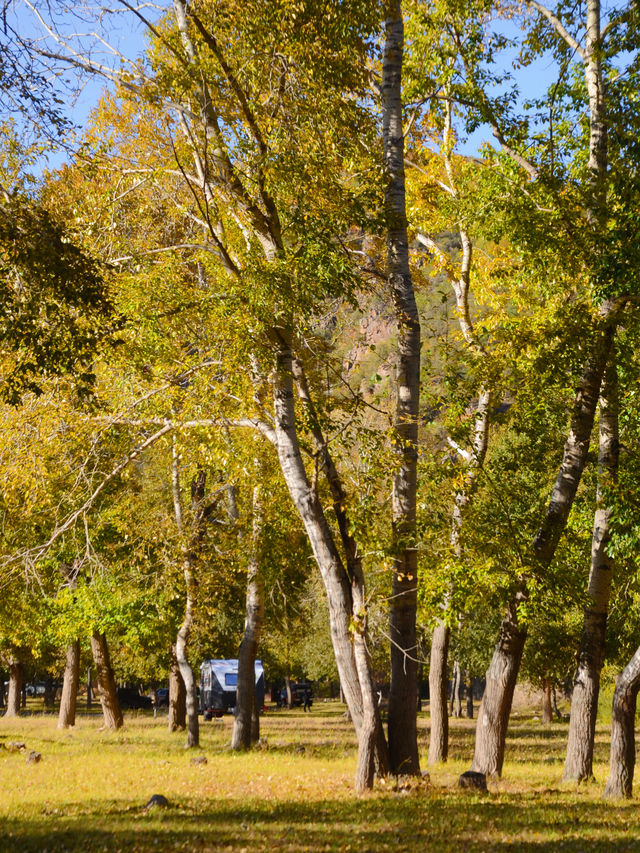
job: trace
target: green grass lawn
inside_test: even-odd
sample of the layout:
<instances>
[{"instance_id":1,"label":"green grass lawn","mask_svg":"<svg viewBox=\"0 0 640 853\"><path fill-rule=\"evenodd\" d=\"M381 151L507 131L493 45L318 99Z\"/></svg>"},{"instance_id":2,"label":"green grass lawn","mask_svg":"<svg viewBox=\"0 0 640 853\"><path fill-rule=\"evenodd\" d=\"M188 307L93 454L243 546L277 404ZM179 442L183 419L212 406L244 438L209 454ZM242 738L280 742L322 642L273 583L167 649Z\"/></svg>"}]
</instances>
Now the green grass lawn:
<instances>
[{"instance_id":1,"label":"green grass lawn","mask_svg":"<svg viewBox=\"0 0 640 853\"><path fill-rule=\"evenodd\" d=\"M39 764L28 764L24 753L0 749L0 845L1 853L124 851L404 851L528 850L553 851L609 851L640 850L640 810L636 802L611 803L600 799L607 772L608 746L606 729L599 729L596 759L596 784L578 787L560 785L568 725L543 726L531 716L520 714L511 723L503 780L491 783L488 796L458 790L455 785L458 774L469 767L473 744L473 721L451 721L451 762L430 770L430 782L380 783L372 794L357 798L352 791L356 752L352 731L337 703L316 704L311 715L298 711L269 712L261 721L266 744L250 754L230 753L231 719L201 725L202 750L184 750L184 734L168 734L165 717L125 714L125 726L118 734L100 731L101 717L80 717L74 731L58 732L55 717L34 714L15 720L0 719L0 741L20 740L43 755ZM154 793L162 794L170 801L169 809L144 811L142 807ZM419 715L421 754L426 767L428 715ZM194 754L207 756L207 764L191 765Z\"/></svg>"}]
</instances>

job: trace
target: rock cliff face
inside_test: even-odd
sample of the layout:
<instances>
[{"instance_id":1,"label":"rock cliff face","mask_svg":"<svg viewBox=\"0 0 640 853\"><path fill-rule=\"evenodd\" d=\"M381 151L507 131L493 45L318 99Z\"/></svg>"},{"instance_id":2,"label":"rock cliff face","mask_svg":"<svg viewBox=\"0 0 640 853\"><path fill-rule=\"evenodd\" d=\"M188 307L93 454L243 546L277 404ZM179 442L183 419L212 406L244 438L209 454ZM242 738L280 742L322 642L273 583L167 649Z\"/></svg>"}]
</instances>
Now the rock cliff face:
<instances>
[{"instance_id":1,"label":"rock cliff face","mask_svg":"<svg viewBox=\"0 0 640 853\"><path fill-rule=\"evenodd\" d=\"M377 308L370 308L359 322L359 333L351 348L347 353L344 360L344 367L347 375L354 373L357 369L365 364L371 355L375 355L375 372L381 377L386 377L392 374L394 363L393 357L385 357L383 352L376 352L378 346L389 342L395 333L395 324L393 318L387 316Z\"/></svg>"}]
</instances>

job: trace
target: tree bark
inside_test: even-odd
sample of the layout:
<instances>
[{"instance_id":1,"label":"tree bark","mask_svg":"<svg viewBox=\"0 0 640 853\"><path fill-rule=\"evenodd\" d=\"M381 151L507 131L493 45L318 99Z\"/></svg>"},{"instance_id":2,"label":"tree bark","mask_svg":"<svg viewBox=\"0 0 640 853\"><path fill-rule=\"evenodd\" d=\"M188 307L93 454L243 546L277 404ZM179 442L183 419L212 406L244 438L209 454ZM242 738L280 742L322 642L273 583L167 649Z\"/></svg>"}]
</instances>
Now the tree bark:
<instances>
[{"instance_id":1,"label":"tree bark","mask_svg":"<svg viewBox=\"0 0 640 853\"><path fill-rule=\"evenodd\" d=\"M67 647L62 693L57 728L64 728L73 727L75 723L77 696L79 680L80 650L80 641L76 640Z\"/></svg>"},{"instance_id":2,"label":"tree bark","mask_svg":"<svg viewBox=\"0 0 640 853\"><path fill-rule=\"evenodd\" d=\"M448 725L447 702L447 674L446 663L450 633L449 627L443 622L439 622L434 630L430 658L429 686L430 694L430 737L428 763L432 765L447 761L448 755Z\"/></svg>"},{"instance_id":3,"label":"tree bark","mask_svg":"<svg viewBox=\"0 0 640 853\"><path fill-rule=\"evenodd\" d=\"M467 671L466 674L467 693L466 712L466 717L469 719L473 719L474 714L473 691L473 681L472 676L470 671Z\"/></svg>"},{"instance_id":4,"label":"tree bark","mask_svg":"<svg viewBox=\"0 0 640 853\"><path fill-rule=\"evenodd\" d=\"M542 711L542 722L545 726L551 724L553 718L552 697L552 684L551 679L547 677L544 679L543 686Z\"/></svg>"},{"instance_id":5,"label":"tree bark","mask_svg":"<svg viewBox=\"0 0 640 853\"><path fill-rule=\"evenodd\" d=\"M452 685L451 706L451 713L456 718L460 718L462 715L462 693L463 689L462 672L459 661L455 659Z\"/></svg>"},{"instance_id":6,"label":"tree bark","mask_svg":"<svg viewBox=\"0 0 640 853\"><path fill-rule=\"evenodd\" d=\"M563 780L579 782L593 778L592 764L601 669L604 661L606 625L614 560L608 554L611 509L605 504L604 488L617 480L619 450L617 372L613 352L604 377L600 400L599 451L598 480L594 520L588 594L591 600L585 612L572 698L568 743Z\"/></svg>"},{"instance_id":7,"label":"tree bark","mask_svg":"<svg viewBox=\"0 0 640 853\"><path fill-rule=\"evenodd\" d=\"M393 295L398 333L398 361L396 383L395 445L399 458L399 466L393 481L393 572L389 622L391 649L391 676L388 719L389 747L392 771L415 775L420 772L416 729L418 663L416 625L418 563L416 545L417 451L420 384L420 324L409 263L405 191L402 86L404 28L401 0L388 0L386 5L385 42L382 75L382 109L384 160L387 179L385 190L385 209L389 284Z\"/></svg>"},{"instance_id":8,"label":"tree bark","mask_svg":"<svg viewBox=\"0 0 640 853\"><path fill-rule=\"evenodd\" d=\"M114 730L119 729L123 724L123 718L116 690L116 685L110 659L106 635L95 630L91 639L91 645L94 663L96 668L97 680L105 727Z\"/></svg>"},{"instance_id":9,"label":"tree bark","mask_svg":"<svg viewBox=\"0 0 640 853\"><path fill-rule=\"evenodd\" d=\"M368 704L366 693L373 690L368 657L360 654L357 661L356 625L362 621L362 614L356 609L360 586L364 583L355 543L349 532L345 508L345 496L326 444L319 432L311 408L311 428L332 494L333 506L351 573L350 577L341 558L316 491L310 485L304 466L297 435L293 388L294 365L291 349L291 333L283 328L272 328L270 336L275 348L275 368L272 374L274 411L274 441L285 483L303 523L326 589L329 608L331 637L342 689L357 733L359 745L359 768L368 766L368 759L360 755L375 740L374 760L378 774L388 772L388 758L376 703ZM295 368L299 393L309 408L310 398L298 363ZM357 786L363 778L368 782L369 774L358 770ZM364 725L366 734L360 735ZM365 720L372 713L373 719Z\"/></svg>"},{"instance_id":10,"label":"tree bark","mask_svg":"<svg viewBox=\"0 0 640 853\"><path fill-rule=\"evenodd\" d=\"M584 369L574 403L569 434L564 446L563 457L545 516L531 546L531 558L539 572L547 568L552 560L569 515L587 458L593 422L603 375L611 349L617 311L612 303L608 302L603 305L591 352ZM517 616L520 603L527 598L526 575L523 575L500 628L499 638L487 676L487 683L477 722L475 752L471 769L491 775L500 775L504 756L506 729L526 635L526 629L519 625Z\"/></svg>"},{"instance_id":11,"label":"tree bark","mask_svg":"<svg viewBox=\"0 0 640 853\"><path fill-rule=\"evenodd\" d=\"M10 717L19 716L21 711L21 700L23 677L23 663L13 658L10 663L9 683L9 687L5 717Z\"/></svg>"},{"instance_id":12,"label":"tree bark","mask_svg":"<svg viewBox=\"0 0 640 853\"><path fill-rule=\"evenodd\" d=\"M613 333L620 306L615 300L606 299L599 309L599 321L590 355L586 363L575 400L570 432L565 445L562 462L543 523L533 542L533 560L537 571L544 570L552 560L560 537L564 531L586 460L600 386L611 348ZM589 100L590 137L589 142L589 197L586 212L594 240L594 270L598 268L606 217L606 196L608 155L605 93L601 57L600 0L588 0L587 9L584 66L585 79ZM474 764L475 769L490 773L502 764L505 743L486 743L487 753L479 752L481 713L479 717ZM501 637L517 628L517 610L520 602L527 597L525 577L509 605L507 616L501 627ZM488 681L485 697L493 708L499 705L508 718L510 706L506 693L506 682ZM499 640L494 657L497 668L504 653ZM518 668L514 657L509 669Z\"/></svg>"},{"instance_id":13,"label":"tree bark","mask_svg":"<svg viewBox=\"0 0 640 853\"><path fill-rule=\"evenodd\" d=\"M171 648L171 656L169 682L169 697L168 728L170 733L186 729L186 692L184 682L181 675L176 654L176 644L174 643Z\"/></svg>"},{"instance_id":14,"label":"tree bark","mask_svg":"<svg viewBox=\"0 0 640 853\"><path fill-rule=\"evenodd\" d=\"M259 711L256 707L255 698L255 663L264 617L264 603L263 586L260 570L262 546L263 512L259 484L253 488L253 516L251 552L248 569L244 634L240 647L238 659L237 699L231 746L235 750L250 749L252 742L259 740Z\"/></svg>"},{"instance_id":15,"label":"tree bark","mask_svg":"<svg viewBox=\"0 0 640 853\"><path fill-rule=\"evenodd\" d=\"M177 635L175 646L176 659L185 689L187 736L186 748L199 747L199 713L197 697L197 686L193 671L188 660L187 651L196 609L198 583L196 573L199 546L204 532L204 524L208 510L204 506L206 475L201 469L192 480L191 489L191 502L193 513L192 528L189 541L184 541L182 546L183 572L185 583L185 613ZM184 527L180 489L178 448L175 434L172 449L172 485L176 525L180 534L184 537Z\"/></svg>"},{"instance_id":16,"label":"tree bark","mask_svg":"<svg viewBox=\"0 0 640 853\"><path fill-rule=\"evenodd\" d=\"M610 774L603 796L614 798L630 798L632 793L635 759L635 719L637 694L640 687L640 647L627 665L617 680L613 698L610 764Z\"/></svg>"},{"instance_id":17,"label":"tree bark","mask_svg":"<svg viewBox=\"0 0 640 853\"><path fill-rule=\"evenodd\" d=\"M512 701L526 636L526 631L518 625L515 613L509 611L503 621L498 642L489 668L486 674L486 687L478 713L474 757L470 770L493 776L500 776L503 764L506 733Z\"/></svg>"}]
</instances>

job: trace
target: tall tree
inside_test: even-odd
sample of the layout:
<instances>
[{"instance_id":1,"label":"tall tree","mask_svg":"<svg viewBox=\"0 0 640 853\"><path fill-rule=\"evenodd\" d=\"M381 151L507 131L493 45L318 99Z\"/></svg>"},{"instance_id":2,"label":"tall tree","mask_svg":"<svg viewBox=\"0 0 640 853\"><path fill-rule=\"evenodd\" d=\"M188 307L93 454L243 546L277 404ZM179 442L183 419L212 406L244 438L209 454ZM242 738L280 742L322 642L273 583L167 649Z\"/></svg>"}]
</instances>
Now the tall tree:
<instances>
[{"instance_id":1,"label":"tall tree","mask_svg":"<svg viewBox=\"0 0 640 853\"><path fill-rule=\"evenodd\" d=\"M391 765L394 772L419 773L419 762L416 727L418 655L416 628L418 569L416 539L416 510L419 406L420 400L420 324L410 268L405 191L402 81L404 30L401 0L392 0L385 8L385 42L382 72L382 116L385 170L387 178L385 193L385 212L387 235L387 262L390 289L393 295L398 333L398 359L396 385L396 415L394 440L399 457L398 469L393 482L393 574L390 610L391 676L388 725Z\"/></svg>"},{"instance_id":2,"label":"tall tree","mask_svg":"<svg viewBox=\"0 0 640 853\"><path fill-rule=\"evenodd\" d=\"M617 374L615 356L613 351L603 381L600 399L599 449L598 460L598 481L593 530L591 562L588 588L589 604L585 607L583 628L578 655L578 664L573 687L568 745L563 778L568 781L583 781L593 777L592 765L601 668L604 662L606 625L613 567L613 560L609 552L611 507L607 505L606 493L614 486L617 476L619 451Z\"/></svg>"}]
</instances>

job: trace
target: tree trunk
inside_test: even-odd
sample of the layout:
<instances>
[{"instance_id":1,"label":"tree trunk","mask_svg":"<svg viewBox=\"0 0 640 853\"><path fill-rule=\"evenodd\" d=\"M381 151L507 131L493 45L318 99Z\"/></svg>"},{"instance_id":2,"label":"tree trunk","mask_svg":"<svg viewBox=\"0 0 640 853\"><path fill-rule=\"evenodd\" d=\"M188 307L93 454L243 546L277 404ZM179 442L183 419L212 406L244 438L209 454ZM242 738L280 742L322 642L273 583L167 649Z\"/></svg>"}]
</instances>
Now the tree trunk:
<instances>
[{"instance_id":1,"label":"tree trunk","mask_svg":"<svg viewBox=\"0 0 640 853\"><path fill-rule=\"evenodd\" d=\"M592 765L601 670L604 659L607 615L613 567L613 560L608 553L611 509L604 504L604 487L616 482L619 452L617 374L613 351L604 377L600 400L599 452L598 477L588 592L591 601L585 609L583 626L572 698L568 743L563 780L579 782L593 778Z\"/></svg>"},{"instance_id":2,"label":"tree trunk","mask_svg":"<svg viewBox=\"0 0 640 853\"><path fill-rule=\"evenodd\" d=\"M248 569L246 600L246 613L244 631L238 657L237 699L231 747L235 750L249 749L252 742L259 740L259 716L255 701L255 664L264 616L263 586L260 569L262 547L263 513L259 485L255 485L253 492L253 517L251 551Z\"/></svg>"},{"instance_id":3,"label":"tree trunk","mask_svg":"<svg viewBox=\"0 0 640 853\"><path fill-rule=\"evenodd\" d=\"M6 710L4 716L9 717L19 716L21 711L21 701L23 677L23 664L19 661L12 659L10 664L9 687Z\"/></svg>"},{"instance_id":4,"label":"tree trunk","mask_svg":"<svg viewBox=\"0 0 640 853\"><path fill-rule=\"evenodd\" d=\"M469 719L473 719L474 714L473 693L473 679L470 671L467 671L466 674L467 693L466 712L466 717Z\"/></svg>"},{"instance_id":5,"label":"tree trunk","mask_svg":"<svg viewBox=\"0 0 640 853\"><path fill-rule=\"evenodd\" d=\"M332 493L333 504L352 575L347 574L316 491L310 485L304 466L297 435L293 390L294 365L290 342L291 334L283 328L272 328L270 335L276 350L276 364L272 374L274 409L274 441L285 483L303 523L326 589L329 608L331 637L341 684L357 733L360 753L380 729L378 708L366 706L362 693L368 689L366 681L371 681L370 670L363 684L361 680L370 668L368 658L362 658L356 663L356 647L352 634L353 627L363 617L355 610L354 591L363 581L354 542L349 533L343 497L341 504L339 498L342 493L338 475L325 443L314 425L312 430ZM377 736L375 764L379 773L387 772L388 760L384 739ZM297 374L298 390L307 406L309 401L304 395L306 386L302 377ZM359 735L368 713L374 714L374 719L365 723L369 737ZM367 759L359 757L358 767L367 766ZM362 775L368 781L368 773Z\"/></svg>"},{"instance_id":6,"label":"tree trunk","mask_svg":"<svg viewBox=\"0 0 640 853\"><path fill-rule=\"evenodd\" d=\"M175 434L172 449L172 487L176 525L183 538L182 551L186 601L184 617L178 632L175 645L176 659L185 689L187 736L186 748L199 747L199 715L196 680L188 660L187 651L196 609L198 584L196 573L199 556L199 548L204 532L206 519L215 504L205 505L206 473L200 469L193 479L191 485L192 528L188 541L184 541L184 527L179 472L179 455Z\"/></svg>"},{"instance_id":7,"label":"tree trunk","mask_svg":"<svg viewBox=\"0 0 640 853\"><path fill-rule=\"evenodd\" d=\"M0 708L5 708L5 698L4 677L4 673L0 671Z\"/></svg>"},{"instance_id":8,"label":"tree trunk","mask_svg":"<svg viewBox=\"0 0 640 853\"><path fill-rule=\"evenodd\" d=\"M428 762L431 765L446 761L448 756L448 725L447 702L447 677L446 664L450 633L449 627L443 622L439 622L434 630L430 658L429 686L430 694L430 740Z\"/></svg>"},{"instance_id":9,"label":"tree trunk","mask_svg":"<svg viewBox=\"0 0 640 853\"><path fill-rule=\"evenodd\" d=\"M409 263L405 191L402 83L404 27L400 0L388 0L386 5L385 42L382 75L382 108L384 163L386 172L385 207L389 285L393 295L398 331L398 359L396 387L395 445L399 458L399 466L393 481L393 541L394 557L389 618L391 650L391 676L388 719L389 748L392 771L417 775L420 771L416 729L418 660L416 629L417 588L416 512L418 423L420 387L420 324Z\"/></svg>"},{"instance_id":10,"label":"tree trunk","mask_svg":"<svg viewBox=\"0 0 640 853\"><path fill-rule=\"evenodd\" d=\"M532 544L532 558L539 572L549 566L567 522L587 457L591 433L604 370L610 354L614 329L618 314L612 303L605 303L601 310L601 326L596 331L593 347L584 369L574 403L570 431L564 447L562 462L545 516ZM524 578L508 608L500 629L499 637L487 676L487 683L477 722L475 752L471 769L491 775L500 775L504 754L506 729L527 631L516 624L519 604L528 597Z\"/></svg>"},{"instance_id":11,"label":"tree trunk","mask_svg":"<svg viewBox=\"0 0 640 853\"><path fill-rule=\"evenodd\" d=\"M171 656L169 682L169 699L168 726L169 732L174 732L177 730L184 730L186 727L186 692L184 682L181 675L176 654L176 645L174 642L171 649Z\"/></svg>"},{"instance_id":12,"label":"tree trunk","mask_svg":"<svg viewBox=\"0 0 640 853\"><path fill-rule=\"evenodd\" d=\"M115 681L111 665L106 634L95 631L91 639L91 645L94 663L96 668L97 680L105 727L114 730L119 729L123 724L123 718L117 695Z\"/></svg>"},{"instance_id":13,"label":"tree trunk","mask_svg":"<svg viewBox=\"0 0 640 853\"><path fill-rule=\"evenodd\" d=\"M575 400L570 432L565 445L562 462L544 521L533 542L533 555L537 573L546 568L552 560L560 537L564 530L586 460L595 412L602 379L611 348L613 334L620 307L614 300L606 299L599 308L600 328L596 328L593 347L586 363ZM589 98L589 198L586 211L588 221L592 228L595 247L594 270L594 284L598 284L602 237L606 230L607 168L608 164L605 89L602 70L602 58L600 24L600 0L587 0L584 63L585 82ZM504 684L488 682L485 697L492 707L499 705L508 712ZM525 581L508 607L509 612L501 628L501 637L508 632L513 621L520 601L527 597ZM491 757L478 752L481 713L478 722L475 764L479 770L496 765ZM500 640L493 658L502 656ZM514 658L509 666L518 668Z\"/></svg>"},{"instance_id":14,"label":"tree trunk","mask_svg":"<svg viewBox=\"0 0 640 853\"><path fill-rule=\"evenodd\" d=\"M500 776L504 759L505 741L512 701L526 636L526 631L517 624L516 614L509 612L502 624L500 637L489 668L486 674L486 689L479 709L476 733L475 750L471 770L493 776Z\"/></svg>"},{"instance_id":15,"label":"tree trunk","mask_svg":"<svg viewBox=\"0 0 640 853\"><path fill-rule=\"evenodd\" d=\"M79 680L80 648L80 641L76 640L67 647L65 668L64 673L62 694L60 704L57 728L63 728L73 727L75 724L77 696Z\"/></svg>"},{"instance_id":16,"label":"tree trunk","mask_svg":"<svg viewBox=\"0 0 640 853\"><path fill-rule=\"evenodd\" d=\"M199 747L199 712L197 700L197 684L186 654L193 618L190 599L188 595L184 620L178 632L176 644L176 653L180 674L184 683L187 727L187 737L186 748Z\"/></svg>"},{"instance_id":17,"label":"tree trunk","mask_svg":"<svg viewBox=\"0 0 640 853\"><path fill-rule=\"evenodd\" d=\"M45 682L45 688L43 700L45 709L52 710L55 706L56 688L54 687L53 680L50 676Z\"/></svg>"},{"instance_id":18,"label":"tree trunk","mask_svg":"<svg viewBox=\"0 0 640 853\"><path fill-rule=\"evenodd\" d=\"M552 683L551 679L547 677L543 682L542 714L542 723L546 725L551 724L553 718L552 697Z\"/></svg>"},{"instance_id":19,"label":"tree trunk","mask_svg":"<svg viewBox=\"0 0 640 853\"><path fill-rule=\"evenodd\" d=\"M618 678L614 694L612 712L612 725L610 763L610 774L604 793L604 797L619 798L631 798L635 761L635 731L634 733L637 694L640 687L640 647Z\"/></svg>"},{"instance_id":20,"label":"tree trunk","mask_svg":"<svg viewBox=\"0 0 640 853\"><path fill-rule=\"evenodd\" d=\"M93 692L91 667L88 667L87 674L87 698L86 705L87 709L91 709L92 705L92 692Z\"/></svg>"},{"instance_id":21,"label":"tree trunk","mask_svg":"<svg viewBox=\"0 0 640 853\"><path fill-rule=\"evenodd\" d=\"M453 677L451 702L452 706L452 715L456 718L460 718L462 715L462 700L461 702L463 687L462 676L462 672L459 661L455 659L454 664L454 673Z\"/></svg>"}]
</instances>

